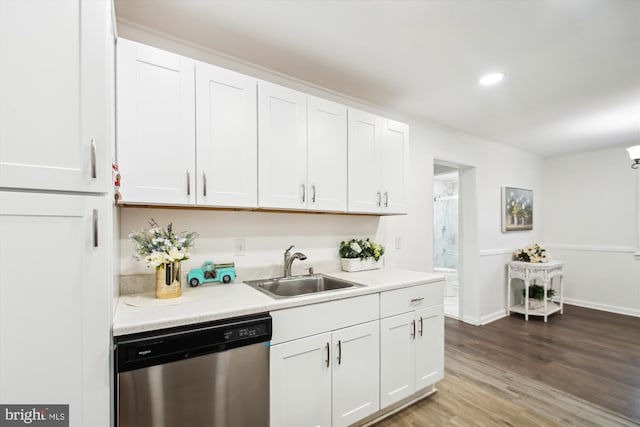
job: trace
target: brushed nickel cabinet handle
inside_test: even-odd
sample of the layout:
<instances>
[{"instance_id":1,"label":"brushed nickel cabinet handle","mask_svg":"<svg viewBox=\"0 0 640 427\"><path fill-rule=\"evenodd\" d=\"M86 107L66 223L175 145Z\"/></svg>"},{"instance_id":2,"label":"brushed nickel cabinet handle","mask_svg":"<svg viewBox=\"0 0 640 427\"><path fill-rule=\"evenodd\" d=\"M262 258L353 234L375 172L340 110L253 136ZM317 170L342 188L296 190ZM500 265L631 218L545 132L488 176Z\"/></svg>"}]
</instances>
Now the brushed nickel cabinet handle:
<instances>
[{"instance_id":1,"label":"brushed nickel cabinet handle","mask_svg":"<svg viewBox=\"0 0 640 427\"><path fill-rule=\"evenodd\" d=\"M187 169L187 195L190 196L191 190L190 169Z\"/></svg>"},{"instance_id":2,"label":"brushed nickel cabinet handle","mask_svg":"<svg viewBox=\"0 0 640 427\"><path fill-rule=\"evenodd\" d=\"M338 344L338 358L337 356L338 363L340 366L342 357L341 341L339 339Z\"/></svg>"},{"instance_id":3,"label":"brushed nickel cabinet handle","mask_svg":"<svg viewBox=\"0 0 640 427\"><path fill-rule=\"evenodd\" d=\"M423 332L424 328L423 323L423 317L421 316L419 321L420 325L419 333L421 337L423 336Z\"/></svg>"},{"instance_id":4,"label":"brushed nickel cabinet handle","mask_svg":"<svg viewBox=\"0 0 640 427\"><path fill-rule=\"evenodd\" d=\"M377 193L377 207L381 207L381 193L379 190Z\"/></svg>"},{"instance_id":5,"label":"brushed nickel cabinet handle","mask_svg":"<svg viewBox=\"0 0 640 427\"><path fill-rule=\"evenodd\" d=\"M385 191L384 193L384 197L385 201L384 202L384 206L385 208L388 207L388 202L389 198L388 195L388 191Z\"/></svg>"},{"instance_id":6,"label":"brushed nickel cabinet handle","mask_svg":"<svg viewBox=\"0 0 640 427\"><path fill-rule=\"evenodd\" d=\"M207 177L206 172L203 171L203 196L207 197Z\"/></svg>"},{"instance_id":7,"label":"brushed nickel cabinet handle","mask_svg":"<svg viewBox=\"0 0 640 427\"><path fill-rule=\"evenodd\" d=\"M312 190L312 203L316 203L316 188L315 184L311 186Z\"/></svg>"},{"instance_id":8,"label":"brushed nickel cabinet handle","mask_svg":"<svg viewBox=\"0 0 640 427\"><path fill-rule=\"evenodd\" d=\"M303 204L306 200L306 186L305 184L301 184L302 190L302 198L301 200Z\"/></svg>"},{"instance_id":9,"label":"brushed nickel cabinet handle","mask_svg":"<svg viewBox=\"0 0 640 427\"><path fill-rule=\"evenodd\" d=\"M99 243L98 224L98 211L97 209L93 209L93 247L97 248Z\"/></svg>"},{"instance_id":10,"label":"brushed nickel cabinet handle","mask_svg":"<svg viewBox=\"0 0 640 427\"><path fill-rule=\"evenodd\" d=\"M416 303L424 300L424 297L420 297L418 298L414 298L409 301L413 304L414 303Z\"/></svg>"},{"instance_id":11,"label":"brushed nickel cabinet handle","mask_svg":"<svg viewBox=\"0 0 640 427\"><path fill-rule=\"evenodd\" d=\"M97 165L96 167L97 159L96 146L95 139L91 139L91 178L96 180L97 176L97 169L96 171Z\"/></svg>"},{"instance_id":12,"label":"brushed nickel cabinet handle","mask_svg":"<svg viewBox=\"0 0 640 427\"><path fill-rule=\"evenodd\" d=\"M327 356L325 362L326 363L326 367L329 367L330 365L330 345L327 341L326 346L326 354Z\"/></svg>"},{"instance_id":13,"label":"brushed nickel cabinet handle","mask_svg":"<svg viewBox=\"0 0 640 427\"><path fill-rule=\"evenodd\" d=\"M412 321L412 332L411 336L415 341L416 335L416 323L415 319L413 320Z\"/></svg>"}]
</instances>

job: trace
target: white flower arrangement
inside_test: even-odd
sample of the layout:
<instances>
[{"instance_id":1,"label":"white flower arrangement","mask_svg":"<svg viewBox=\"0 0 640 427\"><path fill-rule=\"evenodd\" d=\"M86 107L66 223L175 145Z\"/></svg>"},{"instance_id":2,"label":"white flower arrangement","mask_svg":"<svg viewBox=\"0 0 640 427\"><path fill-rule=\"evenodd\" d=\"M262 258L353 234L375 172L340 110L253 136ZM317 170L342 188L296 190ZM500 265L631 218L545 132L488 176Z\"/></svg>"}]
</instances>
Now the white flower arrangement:
<instances>
[{"instance_id":1,"label":"white flower arrangement","mask_svg":"<svg viewBox=\"0 0 640 427\"><path fill-rule=\"evenodd\" d=\"M341 241L339 251L341 258L350 258L348 259L358 258L362 260L365 260L369 258L373 258L377 261L384 255L385 249L383 245L374 242L369 239L363 240L354 238L348 241Z\"/></svg>"},{"instance_id":2,"label":"white flower arrangement","mask_svg":"<svg viewBox=\"0 0 640 427\"><path fill-rule=\"evenodd\" d=\"M133 232L128 235L136 243L134 259L146 261L148 267L158 267L162 265L174 262L178 262L189 259L189 250L193 245L193 241L199 234L195 232L182 232L177 236L173 231L171 222L166 228L161 228L152 218L149 222L151 229L138 232Z\"/></svg>"},{"instance_id":3,"label":"white flower arrangement","mask_svg":"<svg viewBox=\"0 0 640 427\"><path fill-rule=\"evenodd\" d=\"M540 263L547 262L550 258L549 254L547 253L546 249L537 243L534 243L524 248L516 250L513 254L515 259L519 261L535 263Z\"/></svg>"}]
</instances>

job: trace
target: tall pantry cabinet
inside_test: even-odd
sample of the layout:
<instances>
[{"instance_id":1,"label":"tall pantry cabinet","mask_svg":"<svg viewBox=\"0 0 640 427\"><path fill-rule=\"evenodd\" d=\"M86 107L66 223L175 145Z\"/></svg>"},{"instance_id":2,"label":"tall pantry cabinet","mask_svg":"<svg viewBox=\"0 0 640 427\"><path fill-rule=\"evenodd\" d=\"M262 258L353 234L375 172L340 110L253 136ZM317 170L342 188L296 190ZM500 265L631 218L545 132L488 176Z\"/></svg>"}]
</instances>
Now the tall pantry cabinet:
<instances>
[{"instance_id":1,"label":"tall pantry cabinet","mask_svg":"<svg viewBox=\"0 0 640 427\"><path fill-rule=\"evenodd\" d=\"M0 70L0 247L0 403L26 405L69 405L69 426L110 426L109 352L112 290L111 265L112 209L109 194L112 141L111 122L113 63L113 44L111 2L103 0L0 0L0 54L3 64Z\"/></svg>"}]
</instances>

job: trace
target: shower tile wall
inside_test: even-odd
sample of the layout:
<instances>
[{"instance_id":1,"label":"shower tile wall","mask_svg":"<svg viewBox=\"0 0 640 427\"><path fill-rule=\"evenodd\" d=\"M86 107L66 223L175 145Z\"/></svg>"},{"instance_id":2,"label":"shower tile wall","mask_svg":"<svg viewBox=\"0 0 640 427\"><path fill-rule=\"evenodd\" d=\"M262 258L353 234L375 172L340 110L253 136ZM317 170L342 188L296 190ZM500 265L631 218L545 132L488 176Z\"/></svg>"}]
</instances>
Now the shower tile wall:
<instances>
[{"instance_id":1,"label":"shower tile wall","mask_svg":"<svg viewBox=\"0 0 640 427\"><path fill-rule=\"evenodd\" d=\"M457 270L458 266L458 189L459 185L457 172L435 176L433 181L434 197L434 267Z\"/></svg>"}]
</instances>

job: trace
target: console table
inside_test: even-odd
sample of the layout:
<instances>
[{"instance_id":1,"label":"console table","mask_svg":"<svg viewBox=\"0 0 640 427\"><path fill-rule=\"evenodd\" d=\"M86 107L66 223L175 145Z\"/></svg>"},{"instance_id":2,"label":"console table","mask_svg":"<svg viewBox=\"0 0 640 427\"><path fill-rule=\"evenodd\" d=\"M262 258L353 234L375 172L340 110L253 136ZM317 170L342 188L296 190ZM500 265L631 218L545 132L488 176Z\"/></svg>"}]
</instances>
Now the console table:
<instances>
[{"instance_id":1,"label":"console table","mask_svg":"<svg viewBox=\"0 0 640 427\"><path fill-rule=\"evenodd\" d=\"M512 261L508 263L508 283L507 306L510 314L512 312L523 313L527 322L530 315L543 316L546 323L547 317L556 312L563 313L563 262L555 260L551 260L543 263L534 263L518 261ZM530 308L529 300L529 285L536 279L541 281L544 288L544 298L541 307ZM524 298L522 304L516 304L512 305L512 279L522 279L524 282ZM559 277L558 301L546 297L548 289L552 289L552 278Z\"/></svg>"}]
</instances>

